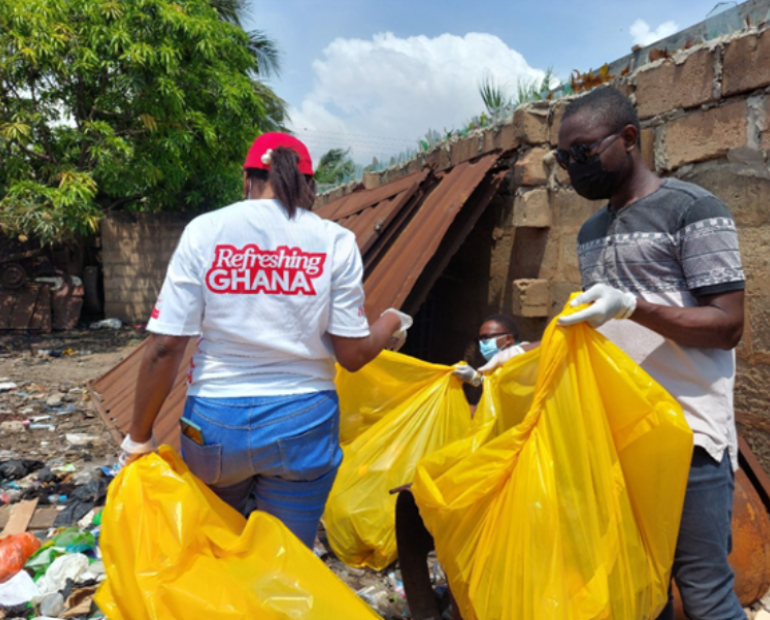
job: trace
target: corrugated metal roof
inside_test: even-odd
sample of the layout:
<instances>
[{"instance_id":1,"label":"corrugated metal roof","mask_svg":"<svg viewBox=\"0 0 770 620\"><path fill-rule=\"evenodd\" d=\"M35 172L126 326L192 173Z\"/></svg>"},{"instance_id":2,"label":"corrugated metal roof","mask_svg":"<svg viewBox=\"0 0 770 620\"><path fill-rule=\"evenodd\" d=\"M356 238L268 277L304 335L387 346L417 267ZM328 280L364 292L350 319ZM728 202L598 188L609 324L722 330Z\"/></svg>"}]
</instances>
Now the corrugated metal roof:
<instances>
[{"instance_id":1,"label":"corrugated metal roof","mask_svg":"<svg viewBox=\"0 0 770 620\"><path fill-rule=\"evenodd\" d=\"M366 265L376 253L375 245L398 218L404 208L415 197L430 171L424 170L372 190L355 192L336 201L329 203L315 212L324 219L330 219L351 230L356 234L358 244Z\"/></svg>"},{"instance_id":2,"label":"corrugated metal roof","mask_svg":"<svg viewBox=\"0 0 770 620\"><path fill-rule=\"evenodd\" d=\"M134 400L139 367L148 342L146 339L128 356L104 375L89 384L92 400L97 410L110 431L116 443L120 443L124 435L128 433L133 414ZM186 350L173 386L156 421L154 431L157 442L170 444L178 451L180 446L178 428L178 421L181 416L186 394L186 385L185 381L189 360L197 345L197 340L191 339Z\"/></svg>"},{"instance_id":3,"label":"corrugated metal roof","mask_svg":"<svg viewBox=\"0 0 770 620\"><path fill-rule=\"evenodd\" d=\"M474 161L464 162L436 175L436 184L415 209L414 214L396 235L387 250L365 276L366 308L369 316L376 317L388 307L401 307L428 262L432 258L450 226L473 192L500 157L496 152Z\"/></svg>"},{"instance_id":4,"label":"corrugated metal roof","mask_svg":"<svg viewBox=\"0 0 770 620\"><path fill-rule=\"evenodd\" d=\"M377 317L387 307L402 307L429 263L433 259L433 271L446 261L433 258L460 212L477 189L471 208L473 213L458 221L450 243L445 245L445 251L453 252L465 237L501 182L503 173L490 173L501 155L496 151L437 173L427 169L371 190L358 191L323 206L315 212L322 217L333 220L355 233L365 266L366 309L369 317ZM94 393L93 402L117 441L129 428L133 411L133 399L139 365L145 348L144 343L116 367L89 385ZM190 342L174 385L155 424L155 437L160 442L179 447L178 420L181 415L186 391L185 380L187 362L195 349L195 342ZM420 281L430 286L434 278L424 278Z\"/></svg>"}]
</instances>

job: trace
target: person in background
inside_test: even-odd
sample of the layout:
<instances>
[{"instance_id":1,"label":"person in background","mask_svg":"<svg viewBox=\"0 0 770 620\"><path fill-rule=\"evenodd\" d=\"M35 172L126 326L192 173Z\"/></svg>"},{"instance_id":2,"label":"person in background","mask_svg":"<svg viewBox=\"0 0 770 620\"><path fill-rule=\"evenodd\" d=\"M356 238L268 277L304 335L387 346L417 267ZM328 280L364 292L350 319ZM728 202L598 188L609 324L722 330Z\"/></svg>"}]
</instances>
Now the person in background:
<instances>
[{"instance_id":1,"label":"person in background","mask_svg":"<svg viewBox=\"0 0 770 620\"><path fill-rule=\"evenodd\" d=\"M575 191L586 199L606 201L606 205L584 223L579 233L577 251L585 293L577 297L571 305L591 304L588 308L558 320L564 327L584 321L595 327L627 353L680 403L694 435L694 448L672 573L682 597L685 614L692 620L746 620L746 616L733 590L734 575L727 559L731 549L731 516L735 471L738 467L738 448L733 406L736 346L743 332L745 283L734 220L722 201L698 186L671 178L663 180L648 168L640 151L640 123L633 105L623 94L611 88L598 88L567 106L559 130L557 161L568 172ZM671 600L659 618L674 619Z\"/></svg>"},{"instance_id":2,"label":"person in background","mask_svg":"<svg viewBox=\"0 0 770 620\"><path fill-rule=\"evenodd\" d=\"M370 326L364 311L363 265L354 234L331 221L321 219L310 210L315 198L312 164L307 148L297 139L284 133L268 133L257 138L248 153L243 174L244 200L196 218L186 227L168 268L167 275L148 326L150 337L138 374L133 422L122 446L121 462L127 464L154 450L152 426L170 390L190 337L200 338L188 370L188 391L182 421L182 454L191 471L236 510L244 512L253 493L257 508L278 518L311 549L321 515L343 455L338 443L339 407L334 381L336 361L353 373L374 359L386 345L403 341L411 318L390 308Z\"/></svg>"},{"instance_id":3,"label":"person in background","mask_svg":"<svg viewBox=\"0 0 770 620\"><path fill-rule=\"evenodd\" d=\"M535 348L538 343L519 342L519 333L517 325L513 317L503 314L494 314L485 318L479 330L479 349L481 354L488 363L478 369L478 371L469 365L458 365L452 373L459 379L475 387L479 387L483 381L483 375L489 374L509 360L515 357Z\"/></svg>"}]
</instances>

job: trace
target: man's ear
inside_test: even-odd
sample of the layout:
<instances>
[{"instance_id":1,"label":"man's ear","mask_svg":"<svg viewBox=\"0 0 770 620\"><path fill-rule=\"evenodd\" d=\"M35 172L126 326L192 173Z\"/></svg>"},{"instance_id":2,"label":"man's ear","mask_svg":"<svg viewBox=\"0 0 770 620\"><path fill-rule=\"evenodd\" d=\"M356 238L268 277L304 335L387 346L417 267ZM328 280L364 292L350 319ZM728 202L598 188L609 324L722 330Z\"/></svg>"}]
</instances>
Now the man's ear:
<instances>
[{"instance_id":1,"label":"man's ear","mask_svg":"<svg viewBox=\"0 0 770 620\"><path fill-rule=\"evenodd\" d=\"M625 149L628 152L635 150L639 144L639 130L633 125L628 124L622 131L621 134Z\"/></svg>"},{"instance_id":2,"label":"man's ear","mask_svg":"<svg viewBox=\"0 0 770 620\"><path fill-rule=\"evenodd\" d=\"M247 172L244 169L243 174L243 192L244 196L248 198L249 196L249 185Z\"/></svg>"}]
</instances>

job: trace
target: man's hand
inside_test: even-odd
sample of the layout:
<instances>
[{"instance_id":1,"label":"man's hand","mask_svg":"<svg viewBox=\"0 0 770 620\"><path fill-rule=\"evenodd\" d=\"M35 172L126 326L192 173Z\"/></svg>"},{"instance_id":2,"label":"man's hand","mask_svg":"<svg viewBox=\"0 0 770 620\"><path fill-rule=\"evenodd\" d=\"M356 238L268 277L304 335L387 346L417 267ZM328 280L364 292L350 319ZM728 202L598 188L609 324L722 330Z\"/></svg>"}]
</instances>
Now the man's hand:
<instances>
[{"instance_id":1,"label":"man's hand","mask_svg":"<svg viewBox=\"0 0 770 620\"><path fill-rule=\"evenodd\" d=\"M604 284L596 284L587 291L577 297L569 304L572 308L588 303L592 303L589 307L571 315L558 318L558 324L562 326L568 326L583 322L587 322L592 326L596 328L600 327L612 319L625 319L630 317L636 309L637 300L635 296Z\"/></svg>"},{"instance_id":2,"label":"man's hand","mask_svg":"<svg viewBox=\"0 0 770 620\"><path fill-rule=\"evenodd\" d=\"M118 459L118 464L120 469L124 468L140 458L155 451L156 444L153 436L148 442L140 443L133 441L130 435L126 435L121 445L121 453Z\"/></svg>"},{"instance_id":3,"label":"man's hand","mask_svg":"<svg viewBox=\"0 0 770 620\"><path fill-rule=\"evenodd\" d=\"M520 345L513 345L499 352L492 357L490 361L479 369L479 372L485 375L491 373L511 359L526 352Z\"/></svg>"},{"instance_id":4,"label":"man's hand","mask_svg":"<svg viewBox=\"0 0 770 620\"><path fill-rule=\"evenodd\" d=\"M462 381L477 387L483 382L483 376L476 370L472 367L466 364L459 364L454 366L452 374L457 378Z\"/></svg>"}]
</instances>

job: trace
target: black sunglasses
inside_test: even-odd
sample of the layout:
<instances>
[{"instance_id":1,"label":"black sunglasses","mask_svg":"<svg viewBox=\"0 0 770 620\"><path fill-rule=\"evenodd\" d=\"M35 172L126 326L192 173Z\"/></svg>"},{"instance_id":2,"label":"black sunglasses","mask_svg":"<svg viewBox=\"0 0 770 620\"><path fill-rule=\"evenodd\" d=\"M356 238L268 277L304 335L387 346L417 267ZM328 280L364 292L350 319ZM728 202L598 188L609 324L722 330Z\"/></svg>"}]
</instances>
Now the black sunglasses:
<instances>
[{"instance_id":1,"label":"black sunglasses","mask_svg":"<svg viewBox=\"0 0 770 620\"><path fill-rule=\"evenodd\" d=\"M504 333L485 334L479 337L479 342L484 342L504 336L509 335L513 335L509 333L511 332L502 332Z\"/></svg>"},{"instance_id":2,"label":"black sunglasses","mask_svg":"<svg viewBox=\"0 0 770 620\"><path fill-rule=\"evenodd\" d=\"M592 151L601 145L605 141L613 137L618 137L623 130L610 134L599 140L590 144L581 144L573 145L568 151L563 149L557 149L555 155L556 161L563 169L567 169L571 160L581 164L585 164L602 154L603 150L592 155Z\"/></svg>"}]
</instances>

